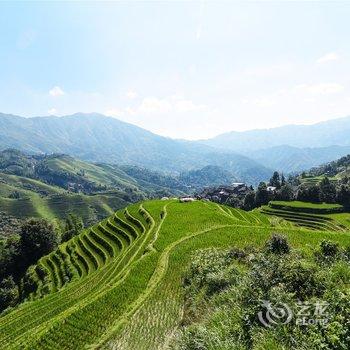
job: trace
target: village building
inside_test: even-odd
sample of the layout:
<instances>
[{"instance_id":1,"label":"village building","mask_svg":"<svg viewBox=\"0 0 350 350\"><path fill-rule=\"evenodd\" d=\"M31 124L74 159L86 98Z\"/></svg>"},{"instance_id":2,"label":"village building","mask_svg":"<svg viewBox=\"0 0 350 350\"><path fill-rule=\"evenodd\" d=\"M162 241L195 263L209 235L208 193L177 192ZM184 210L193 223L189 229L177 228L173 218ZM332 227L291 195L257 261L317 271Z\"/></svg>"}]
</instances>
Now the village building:
<instances>
[{"instance_id":1,"label":"village building","mask_svg":"<svg viewBox=\"0 0 350 350\"><path fill-rule=\"evenodd\" d=\"M277 187L273 186L267 186L267 188L266 188L269 193L275 193L277 189Z\"/></svg>"}]
</instances>

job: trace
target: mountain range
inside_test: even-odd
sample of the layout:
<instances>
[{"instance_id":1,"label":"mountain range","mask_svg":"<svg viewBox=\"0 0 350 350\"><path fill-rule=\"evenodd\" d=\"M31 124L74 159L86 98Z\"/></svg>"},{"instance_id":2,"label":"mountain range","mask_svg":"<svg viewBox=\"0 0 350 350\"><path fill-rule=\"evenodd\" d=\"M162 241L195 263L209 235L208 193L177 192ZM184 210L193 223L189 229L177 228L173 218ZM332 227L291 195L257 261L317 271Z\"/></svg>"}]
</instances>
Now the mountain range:
<instances>
[{"instance_id":1,"label":"mountain range","mask_svg":"<svg viewBox=\"0 0 350 350\"><path fill-rule=\"evenodd\" d=\"M69 116L61 117L46 117L26 118L10 115L0 114L0 149L14 148L31 153L65 153L87 161L120 164L130 164L168 173L177 174L191 170L197 170L209 165L222 167L231 174L234 178L254 184L270 176L272 170L245 156L231 151L220 150L200 143L181 140L175 140L157 135L144 129L125 122L98 114L84 114L80 113Z\"/></svg>"},{"instance_id":2,"label":"mountain range","mask_svg":"<svg viewBox=\"0 0 350 350\"><path fill-rule=\"evenodd\" d=\"M340 158L345 155L350 154L350 146L337 146L337 145L325 147L318 147L312 148L310 147L302 148L286 145L281 145L268 148L244 152L245 155L258 162L272 169L287 173L298 173L311 168Z\"/></svg>"},{"instance_id":3,"label":"mountain range","mask_svg":"<svg viewBox=\"0 0 350 350\"><path fill-rule=\"evenodd\" d=\"M57 153L68 154L86 161L125 165L134 165L165 173L179 175L184 172L195 171L212 166L216 167L221 175L226 171L225 178L255 184L268 178L274 169L287 173L298 172L333 160L350 153L350 117L332 120L311 125L292 125L269 129L240 132L229 132L207 140L194 141L176 140L161 136L131 124L96 113L86 114L79 113L62 117L42 117L26 118L0 113L0 149L15 148L30 153L46 154Z\"/></svg>"},{"instance_id":4,"label":"mountain range","mask_svg":"<svg viewBox=\"0 0 350 350\"><path fill-rule=\"evenodd\" d=\"M254 151L282 145L287 145L299 148L306 148L310 147L314 148L334 146L334 145L343 146L350 146L350 116L348 117L334 119L310 125L288 125L280 127L268 129L259 129L241 132L237 132L233 131L222 134L208 140L201 140L202 143L213 147L234 150L238 152Z\"/></svg>"}]
</instances>

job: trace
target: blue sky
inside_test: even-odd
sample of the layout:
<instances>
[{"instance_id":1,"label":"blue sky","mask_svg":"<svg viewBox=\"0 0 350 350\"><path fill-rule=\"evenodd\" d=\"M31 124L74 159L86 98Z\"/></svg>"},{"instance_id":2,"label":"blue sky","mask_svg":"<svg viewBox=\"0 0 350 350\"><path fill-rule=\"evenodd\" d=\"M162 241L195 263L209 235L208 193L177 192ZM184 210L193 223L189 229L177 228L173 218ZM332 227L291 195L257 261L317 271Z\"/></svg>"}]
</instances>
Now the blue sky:
<instances>
[{"instance_id":1,"label":"blue sky","mask_svg":"<svg viewBox=\"0 0 350 350\"><path fill-rule=\"evenodd\" d=\"M107 2L43 3L39 2L15 3L0 3L0 111L24 116L63 115L79 112L100 112L140 126L165 136L192 139L207 138L226 131L273 127L293 123L310 123L350 115L350 2L241 2Z\"/></svg>"}]
</instances>

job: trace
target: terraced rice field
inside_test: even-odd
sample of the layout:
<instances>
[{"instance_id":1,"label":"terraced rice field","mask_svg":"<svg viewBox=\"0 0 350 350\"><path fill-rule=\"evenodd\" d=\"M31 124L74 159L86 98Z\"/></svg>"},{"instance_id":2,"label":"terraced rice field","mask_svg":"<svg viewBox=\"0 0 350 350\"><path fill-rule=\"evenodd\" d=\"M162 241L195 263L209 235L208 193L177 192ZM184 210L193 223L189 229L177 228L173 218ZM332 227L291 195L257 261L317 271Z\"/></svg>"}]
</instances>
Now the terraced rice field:
<instances>
[{"instance_id":1,"label":"terraced rice field","mask_svg":"<svg viewBox=\"0 0 350 350\"><path fill-rule=\"evenodd\" d=\"M296 201L292 202L281 202L273 201L275 202L270 202L268 206L264 206L260 209L261 213L281 218L296 225L312 229L345 232L349 230L350 225L350 213L342 213L342 207L338 205L326 204L318 204L299 202Z\"/></svg>"},{"instance_id":2,"label":"terraced rice field","mask_svg":"<svg viewBox=\"0 0 350 350\"><path fill-rule=\"evenodd\" d=\"M308 185L310 186L319 184L325 177L325 175L322 175L318 176L313 176L299 177L300 180L302 184ZM340 173L335 176L327 176L330 181L334 183L336 183L341 179L342 175L346 175L341 173Z\"/></svg>"},{"instance_id":3,"label":"terraced rice field","mask_svg":"<svg viewBox=\"0 0 350 350\"><path fill-rule=\"evenodd\" d=\"M207 202L180 203L175 200L162 201L149 201L123 209L60 246L56 251L41 259L36 266L33 278L34 288L27 301L0 317L0 349L7 349L150 349L166 349L181 320L183 299L181 284L183 274L195 250L210 247L222 247L254 245L260 247L273 231L284 232L293 246L302 249L316 245L324 238L335 240L344 245L350 243L349 233L339 229L336 233L324 226L318 231L297 227L281 219L277 225L273 218L258 211L248 212Z\"/></svg>"}]
</instances>

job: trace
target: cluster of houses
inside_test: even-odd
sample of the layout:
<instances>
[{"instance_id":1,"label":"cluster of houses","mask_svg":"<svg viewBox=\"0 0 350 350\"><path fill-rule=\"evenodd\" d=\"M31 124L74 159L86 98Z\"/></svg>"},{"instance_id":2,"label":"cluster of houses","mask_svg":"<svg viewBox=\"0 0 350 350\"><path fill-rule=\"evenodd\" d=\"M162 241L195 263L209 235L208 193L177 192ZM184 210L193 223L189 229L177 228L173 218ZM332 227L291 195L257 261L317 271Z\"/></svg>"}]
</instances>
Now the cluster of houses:
<instances>
[{"instance_id":1,"label":"cluster of houses","mask_svg":"<svg viewBox=\"0 0 350 350\"><path fill-rule=\"evenodd\" d=\"M234 199L243 200L247 193L253 191L253 187L240 182L236 182L229 185L223 185L215 187L205 188L199 193L193 196L185 196L179 198L179 202L184 203L188 202L192 202L196 200L206 200L215 202L220 203L226 203L230 200ZM273 186L267 186L267 191L272 194L276 192L277 188ZM167 197L163 197L162 200L166 200L170 198Z\"/></svg>"},{"instance_id":2,"label":"cluster of houses","mask_svg":"<svg viewBox=\"0 0 350 350\"><path fill-rule=\"evenodd\" d=\"M197 196L200 198L207 199L214 202L225 203L230 198L234 197L239 199L244 198L247 193L253 189L244 183L236 182L229 185L231 186L226 185L220 186L213 188L206 188Z\"/></svg>"}]
</instances>

